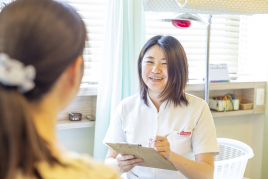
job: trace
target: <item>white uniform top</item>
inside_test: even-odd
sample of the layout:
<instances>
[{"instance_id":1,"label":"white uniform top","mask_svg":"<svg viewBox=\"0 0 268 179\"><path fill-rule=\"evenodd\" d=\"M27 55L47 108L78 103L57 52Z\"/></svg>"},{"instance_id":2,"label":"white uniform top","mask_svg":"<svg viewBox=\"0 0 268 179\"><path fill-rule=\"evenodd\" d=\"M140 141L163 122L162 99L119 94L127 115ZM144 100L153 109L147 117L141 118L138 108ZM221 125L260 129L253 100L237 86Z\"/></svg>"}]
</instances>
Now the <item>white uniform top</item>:
<instances>
[{"instance_id":1,"label":"white uniform top","mask_svg":"<svg viewBox=\"0 0 268 179\"><path fill-rule=\"evenodd\" d=\"M195 155L202 153L211 153L218 154L219 151L213 119L207 104L205 101L192 95L186 94L186 98L189 102L188 106L183 104L175 107L173 103L162 102L159 111L159 113L147 94L147 98L149 107L144 103L139 94L124 99L119 105L115 113L111 122L105 138L103 142L118 143L116 142L138 143L146 147L149 138L152 138L156 135L163 136L169 132L171 133L167 138L170 144L171 150L176 153L191 160L195 160ZM186 179L186 177L178 171L174 171L136 166L131 171L124 174L125 178L156 179L168 179L172 178ZM183 131L186 132L191 132L191 135L182 136L178 134Z\"/></svg>"}]
</instances>

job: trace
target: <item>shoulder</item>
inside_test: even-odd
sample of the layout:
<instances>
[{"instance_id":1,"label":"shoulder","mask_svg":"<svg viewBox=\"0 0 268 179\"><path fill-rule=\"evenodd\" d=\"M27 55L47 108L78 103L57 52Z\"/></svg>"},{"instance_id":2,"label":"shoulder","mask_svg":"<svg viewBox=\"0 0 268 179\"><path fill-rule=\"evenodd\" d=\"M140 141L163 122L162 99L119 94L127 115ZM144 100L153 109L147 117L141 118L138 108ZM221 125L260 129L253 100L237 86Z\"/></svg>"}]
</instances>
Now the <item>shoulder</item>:
<instances>
[{"instance_id":1,"label":"shoulder","mask_svg":"<svg viewBox=\"0 0 268 179\"><path fill-rule=\"evenodd\" d=\"M186 93L185 93L187 101L189 102L189 105L202 106L204 106L206 104L205 100L202 99L196 96Z\"/></svg>"},{"instance_id":2,"label":"shoulder","mask_svg":"<svg viewBox=\"0 0 268 179\"><path fill-rule=\"evenodd\" d=\"M189 112L193 112L196 116L200 116L203 112L204 111L210 111L208 105L205 100L204 100L200 98L190 94L186 94L186 98L188 102L187 110L188 108Z\"/></svg>"},{"instance_id":3,"label":"shoulder","mask_svg":"<svg viewBox=\"0 0 268 179\"><path fill-rule=\"evenodd\" d=\"M38 166L38 170L44 179L45 178L58 178L71 179L75 178L84 179L90 178L111 179L116 179L120 178L116 170L105 165L99 162L93 160L90 156L86 155L81 155L74 153L69 153L63 155L58 158L62 165L58 164L55 164L52 166L44 162L41 162Z\"/></svg>"},{"instance_id":4,"label":"shoulder","mask_svg":"<svg viewBox=\"0 0 268 179\"><path fill-rule=\"evenodd\" d=\"M141 99L140 94L136 94L134 95L123 99L120 104L121 104L122 108L127 111L139 108L140 106L144 104L143 100Z\"/></svg>"},{"instance_id":5,"label":"shoulder","mask_svg":"<svg viewBox=\"0 0 268 179\"><path fill-rule=\"evenodd\" d=\"M140 94L136 94L134 95L133 95L123 99L121 103L124 105L130 105L134 104L139 101L141 101L141 99Z\"/></svg>"}]
</instances>

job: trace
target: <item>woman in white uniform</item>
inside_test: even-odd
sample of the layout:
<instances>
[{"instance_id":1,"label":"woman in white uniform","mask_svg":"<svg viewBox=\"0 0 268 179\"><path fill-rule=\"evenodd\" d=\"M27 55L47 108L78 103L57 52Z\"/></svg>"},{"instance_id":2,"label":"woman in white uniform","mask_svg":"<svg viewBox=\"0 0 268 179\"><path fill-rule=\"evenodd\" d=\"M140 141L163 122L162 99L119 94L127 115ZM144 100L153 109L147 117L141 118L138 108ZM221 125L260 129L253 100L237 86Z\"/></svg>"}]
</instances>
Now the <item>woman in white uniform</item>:
<instances>
[{"instance_id":1,"label":"woman in white uniform","mask_svg":"<svg viewBox=\"0 0 268 179\"><path fill-rule=\"evenodd\" d=\"M174 171L136 166L143 161L140 159L135 159L134 156L128 155L122 156L109 147L105 162L108 164L115 165L122 173L124 178L159 179L165 179L176 178L183 179L187 178L208 179L212 179L214 171L214 156L219 152L214 124L212 116L206 102L199 98L184 92L188 76L188 70L187 59L183 48L179 41L173 37L169 36L155 36L146 43L141 51L138 61L138 68L140 84L140 94L129 97L123 100L119 105L113 117L104 141L114 143L119 142L138 143L144 146L148 145L156 150L176 167L179 171ZM170 133L168 137L163 136Z\"/></svg>"}]
</instances>

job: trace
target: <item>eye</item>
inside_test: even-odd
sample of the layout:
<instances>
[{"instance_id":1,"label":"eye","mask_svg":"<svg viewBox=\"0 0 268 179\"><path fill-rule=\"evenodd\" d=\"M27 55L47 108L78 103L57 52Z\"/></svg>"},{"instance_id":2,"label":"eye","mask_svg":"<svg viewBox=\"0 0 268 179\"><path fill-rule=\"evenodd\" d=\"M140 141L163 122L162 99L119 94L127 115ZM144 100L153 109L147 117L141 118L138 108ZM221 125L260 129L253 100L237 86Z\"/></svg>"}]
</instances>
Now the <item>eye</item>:
<instances>
[{"instance_id":1,"label":"eye","mask_svg":"<svg viewBox=\"0 0 268 179\"><path fill-rule=\"evenodd\" d=\"M167 63L162 63L162 65L167 65Z\"/></svg>"},{"instance_id":2,"label":"eye","mask_svg":"<svg viewBox=\"0 0 268 179\"><path fill-rule=\"evenodd\" d=\"M146 61L146 63L154 63L151 61Z\"/></svg>"}]
</instances>

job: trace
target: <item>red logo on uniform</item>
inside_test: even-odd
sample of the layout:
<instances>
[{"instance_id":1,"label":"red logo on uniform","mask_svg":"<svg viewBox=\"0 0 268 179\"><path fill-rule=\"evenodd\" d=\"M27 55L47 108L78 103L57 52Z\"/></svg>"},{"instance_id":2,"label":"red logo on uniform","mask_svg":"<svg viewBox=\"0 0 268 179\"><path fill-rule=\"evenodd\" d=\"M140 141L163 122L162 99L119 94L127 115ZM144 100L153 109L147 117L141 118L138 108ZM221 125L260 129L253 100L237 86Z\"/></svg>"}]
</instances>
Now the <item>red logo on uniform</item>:
<instances>
[{"instance_id":1,"label":"red logo on uniform","mask_svg":"<svg viewBox=\"0 0 268 179\"><path fill-rule=\"evenodd\" d=\"M191 135L191 132L180 132L180 135Z\"/></svg>"}]
</instances>

